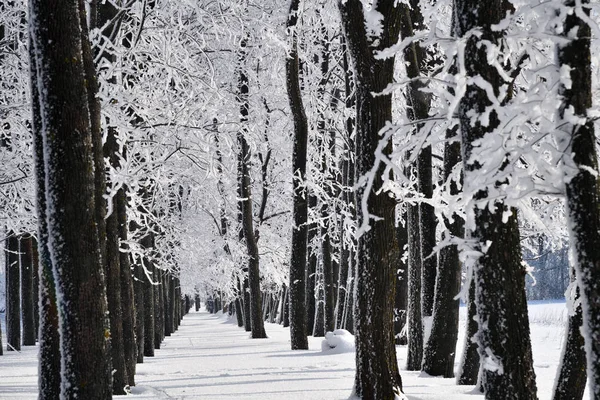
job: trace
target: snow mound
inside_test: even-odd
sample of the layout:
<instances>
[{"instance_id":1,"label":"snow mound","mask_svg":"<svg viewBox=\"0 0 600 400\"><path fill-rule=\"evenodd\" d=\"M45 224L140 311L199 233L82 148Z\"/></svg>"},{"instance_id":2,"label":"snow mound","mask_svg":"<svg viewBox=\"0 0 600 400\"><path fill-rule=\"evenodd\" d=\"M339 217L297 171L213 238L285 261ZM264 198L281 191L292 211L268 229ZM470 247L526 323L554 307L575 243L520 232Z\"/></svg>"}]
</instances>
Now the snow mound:
<instances>
[{"instance_id":1,"label":"snow mound","mask_svg":"<svg viewBox=\"0 0 600 400\"><path fill-rule=\"evenodd\" d=\"M353 335L349 332L343 329L339 329L332 332L327 332L324 339L321 344L322 352L326 352L330 354L335 354L355 351L355 339Z\"/></svg>"}]
</instances>

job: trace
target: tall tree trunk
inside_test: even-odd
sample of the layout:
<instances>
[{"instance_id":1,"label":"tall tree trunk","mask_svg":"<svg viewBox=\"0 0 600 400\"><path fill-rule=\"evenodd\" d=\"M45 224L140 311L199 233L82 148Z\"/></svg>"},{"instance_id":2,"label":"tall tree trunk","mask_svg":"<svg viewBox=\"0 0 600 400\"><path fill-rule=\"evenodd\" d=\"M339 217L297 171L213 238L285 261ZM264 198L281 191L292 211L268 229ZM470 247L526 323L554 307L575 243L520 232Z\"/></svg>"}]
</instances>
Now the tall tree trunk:
<instances>
[{"instance_id":1,"label":"tall tree trunk","mask_svg":"<svg viewBox=\"0 0 600 400\"><path fill-rule=\"evenodd\" d=\"M299 0L292 0L288 14L287 27L290 35L291 47L286 59L286 79L288 96L294 124L294 133L292 162L293 166L293 206L294 226L292 236L292 250L290 266L290 275L289 290L291 350L308 349L306 306L306 297L307 229L308 208L306 191L303 185L306 177L307 148L308 136L308 125L301 94L299 75L298 38L298 25Z\"/></svg>"},{"instance_id":2,"label":"tall tree trunk","mask_svg":"<svg viewBox=\"0 0 600 400\"><path fill-rule=\"evenodd\" d=\"M460 290L461 278L461 266L457 245L449 245L441 249L440 254L438 272L435 290L435 300L431 332L424 350L423 371L433 376L443 376L447 378L454 377L454 365L459 319L459 300L454 298ZM453 196L459 193L457 182L448 182L454 168L460 161L460 142L456 141L457 128L448 130L444 159L444 179L450 187L450 195ZM447 221L448 231L445 235L445 239L460 238L464 236L462 219L457 215L453 215L453 222Z\"/></svg>"},{"instance_id":3,"label":"tall tree trunk","mask_svg":"<svg viewBox=\"0 0 600 400\"><path fill-rule=\"evenodd\" d=\"M53 400L59 398L61 377L60 372L61 357L60 352L60 340L58 328L59 322L54 279L48 244L48 229L45 211L46 207L45 171L40 98L37 90L38 84L38 62L36 58L32 34L29 38L30 67L32 110L32 122L33 148L36 194L36 204L38 227L38 247L39 263L35 265L39 278L39 298L38 302L39 316L39 331L38 380L39 400Z\"/></svg>"},{"instance_id":4,"label":"tall tree trunk","mask_svg":"<svg viewBox=\"0 0 600 400\"><path fill-rule=\"evenodd\" d=\"M22 317L23 339L22 345L27 346L31 346L35 345L35 324L33 286L33 276L34 272L33 257L33 251L32 247L33 241L31 234L22 235L19 241L20 262L21 270L21 305Z\"/></svg>"},{"instance_id":5,"label":"tall tree trunk","mask_svg":"<svg viewBox=\"0 0 600 400\"><path fill-rule=\"evenodd\" d=\"M393 313L395 293L395 280L399 251L395 235L395 201L386 193L375 194L382 188L385 165L376 160L375 151L380 141L380 132L392 118L391 95L372 95L381 92L393 81L394 57L384 60L376 59L373 52L390 46L398 40L400 14L394 0L382 0L373 4L373 8L384 18L380 21L381 33L376 40L366 31L363 4L360 0L348 0L339 2L345 35L354 63L356 75L357 128L356 137L356 174L361 177L370 173L375 163L379 164L373 176L372 187L359 189L356 202L368 210L368 214L361 216L371 227L358 238L357 274L355 318L356 350L356 372L354 390L358 397L368 399L395 399L403 390L396 357L393 328ZM393 149L390 141L383 150L383 155L389 155ZM371 219L371 215L376 215L379 219Z\"/></svg>"},{"instance_id":6,"label":"tall tree trunk","mask_svg":"<svg viewBox=\"0 0 600 400\"><path fill-rule=\"evenodd\" d=\"M38 242L34 236L32 239L32 252L33 284L34 313L35 332L35 336L36 342L39 338L39 324L40 320L39 303L39 286L40 282L39 277L39 268L40 262L39 257ZM2 347L0 342L0 348Z\"/></svg>"},{"instance_id":7,"label":"tall tree trunk","mask_svg":"<svg viewBox=\"0 0 600 400\"><path fill-rule=\"evenodd\" d=\"M121 187L118 191L115 198L116 202L116 208L113 212L117 212L120 246L124 250L119 252L122 321L124 354L127 371L128 385L135 386L135 377L137 356L136 319L136 307L133 276L129 253L125 251L129 248L127 243L128 237L127 205L125 188Z\"/></svg>"},{"instance_id":8,"label":"tall tree trunk","mask_svg":"<svg viewBox=\"0 0 600 400\"><path fill-rule=\"evenodd\" d=\"M60 321L61 377L61 397L71 398L75 397L100 399L111 398L111 365L106 337L108 329L106 295L100 248L100 237L95 216L88 211L96 209L92 136L95 127L90 119L93 114L93 85L96 79L87 67L91 59L91 53L86 25L81 23L85 16L80 2L74 0L61 2L32 0L30 4L30 27L34 48L32 64L36 66L40 112L42 123L43 159L36 159L46 166L46 203L45 216L48 222L49 244L57 290L61 295L57 297Z\"/></svg>"},{"instance_id":9,"label":"tall tree trunk","mask_svg":"<svg viewBox=\"0 0 600 400\"><path fill-rule=\"evenodd\" d=\"M553 400L582 400L586 385L587 376L585 367L586 358L584 338L581 332L583 317L580 296L580 291L576 283L576 271L572 265L570 270L572 293L568 294L569 300L572 304L576 305L574 310L570 310L567 325L566 334L553 395Z\"/></svg>"},{"instance_id":10,"label":"tall tree trunk","mask_svg":"<svg viewBox=\"0 0 600 400\"><path fill-rule=\"evenodd\" d=\"M19 238L12 232L8 232L9 237L5 240L6 280L6 307L7 351L21 351L21 309L20 286L19 245Z\"/></svg>"},{"instance_id":11,"label":"tall tree trunk","mask_svg":"<svg viewBox=\"0 0 600 400\"><path fill-rule=\"evenodd\" d=\"M406 369L410 371L417 371L421 370L422 364L424 333L421 302L422 282L420 239L419 218L419 209L418 205L408 205L407 215L408 247L409 254L408 261L408 344Z\"/></svg>"},{"instance_id":12,"label":"tall tree trunk","mask_svg":"<svg viewBox=\"0 0 600 400\"><path fill-rule=\"evenodd\" d=\"M477 338L482 365L486 366L483 370L483 387L487 399L516 399L525 400L537 398L524 285L525 270L521 262L520 240L516 210L507 206L502 199L488 199L488 187L472 186L482 172L480 162L473 162L473 155L477 156L475 144L487 135L501 135L496 129L500 122L496 111L492 110L485 123L473 117L486 112L492 104L485 90L474 83L469 83L458 107L462 143L465 192L474 194L474 206L466 212L472 213L475 227L471 236L482 255L474 263L475 294L479 327ZM455 15L462 16L456 20L457 35L466 40L464 69L468 78L479 77L487 82L497 96L505 83L495 66L488 62L490 46L498 49L505 33L493 27L500 22L511 6L506 0L493 0L475 3L469 0L455 0ZM469 34L476 28L480 34L474 37ZM496 186L502 183L490 183Z\"/></svg>"},{"instance_id":13,"label":"tall tree trunk","mask_svg":"<svg viewBox=\"0 0 600 400\"><path fill-rule=\"evenodd\" d=\"M458 372L457 385L476 385L478 380L478 376L480 368L480 360L477 347L477 343L475 335L477 334L478 326L476 319L477 314L475 298L475 281L472 276L466 280L469 287L468 297L465 343Z\"/></svg>"},{"instance_id":14,"label":"tall tree trunk","mask_svg":"<svg viewBox=\"0 0 600 400\"><path fill-rule=\"evenodd\" d=\"M240 106L240 118L241 128L238 132L237 137L240 148L241 176L241 185L242 225L248 256L248 281L250 292L250 302L251 334L252 338L266 338L266 333L264 329L264 322L261 313L261 297L259 263L259 254L254 229L250 174L250 150L245 138L248 133L248 122L249 108L248 97L249 87L248 78L243 70L246 58L246 39L243 39L240 48L240 53L239 88L238 99Z\"/></svg>"},{"instance_id":15,"label":"tall tree trunk","mask_svg":"<svg viewBox=\"0 0 600 400\"><path fill-rule=\"evenodd\" d=\"M144 356L149 357L154 357L154 341L155 339L154 334L155 326L154 283L156 278L156 274L154 274L154 267L153 262L146 258L144 260L144 264L151 278L147 278L144 273L144 282L143 280L144 290ZM149 248L151 240L148 236L147 238L143 239L144 244L142 244L145 248Z\"/></svg>"},{"instance_id":16,"label":"tall tree trunk","mask_svg":"<svg viewBox=\"0 0 600 400\"><path fill-rule=\"evenodd\" d=\"M591 397L600 399L600 233L597 226L600 221L598 181L598 162L595 145L594 119L587 114L592 105L592 80L590 43L591 39L591 28L582 16L589 16L588 0L567 0L565 5L573 10L567 16L564 24L563 35L571 41L558 48L558 59L561 66L567 66L570 73L570 87L564 85L559 89L563 99L560 109L560 113L565 122L561 126L566 142L570 144L564 152L568 155L573 155L574 172L566 182L567 202L567 213L571 228L571 248L574 249L576 277L581 296L583 328L587 358L587 371ZM582 122L577 123L570 122L576 117ZM566 116L568 109L570 116Z\"/></svg>"},{"instance_id":17,"label":"tall tree trunk","mask_svg":"<svg viewBox=\"0 0 600 400\"><path fill-rule=\"evenodd\" d=\"M136 262L134 265L135 275L134 288L135 302L136 332L137 356L136 363L143 363L144 358L145 338L145 328L146 324L145 317L146 312L145 310L147 299L145 299L145 288L147 283L147 279L140 262Z\"/></svg>"},{"instance_id":18,"label":"tall tree trunk","mask_svg":"<svg viewBox=\"0 0 600 400\"><path fill-rule=\"evenodd\" d=\"M400 250L400 254L396 279L396 289L394 311L394 325L395 343L398 345L406 345L408 342L406 329L408 305L408 275L409 267L408 263L403 261L403 254L405 246L408 244L408 228L407 213L404 213L404 226L398 226L396 231L397 233L398 246Z\"/></svg>"},{"instance_id":19,"label":"tall tree trunk","mask_svg":"<svg viewBox=\"0 0 600 400\"><path fill-rule=\"evenodd\" d=\"M319 228L316 222L312 222L308 225L307 234L308 235L307 242L307 262L305 276L306 287L305 285L306 323L306 330L307 334L312 335L314 331L316 309L317 305L316 301L317 267L318 260L316 251L314 247L317 241L318 232ZM317 198L309 192L308 196L308 207L314 210L317 206ZM290 299L290 306L292 304Z\"/></svg>"},{"instance_id":20,"label":"tall tree trunk","mask_svg":"<svg viewBox=\"0 0 600 400\"><path fill-rule=\"evenodd\" d=\"M119 243L119 222L117 198L113 197L110 201L111 214L105 219L106 239L105 237L106 248L105 252L107 293L107 298L110 323L110 335L113 378L113 395L126 395L126 388L129 384L129 374L125 358L125 347L123 333L123 314L121 292L122 292L121 283L122 276L121 271ZM118 165L118 146L115 129L108 126L106 143L104 147L104 156L108 157L112 165ZM105 173L103 168L101 173Z\"/></svg>"}]
</instances>

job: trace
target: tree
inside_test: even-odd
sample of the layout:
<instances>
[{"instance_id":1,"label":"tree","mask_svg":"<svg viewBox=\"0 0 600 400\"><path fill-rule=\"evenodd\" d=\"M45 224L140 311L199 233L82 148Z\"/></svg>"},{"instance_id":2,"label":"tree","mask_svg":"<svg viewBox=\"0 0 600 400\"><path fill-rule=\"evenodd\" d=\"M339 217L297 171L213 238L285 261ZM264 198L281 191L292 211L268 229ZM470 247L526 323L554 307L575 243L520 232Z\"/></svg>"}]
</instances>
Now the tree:
<instances>
[{"instance_id":1,"label":"tree","mask_svg":"<svg viewBox=\"0 0 600 400\"><path fill-rule=\"evenodd\" d=\"M84 11L76 0L55 2L32 0L30 4L30 30L34 49L31 63L34 67L32 80L37 83L34 87L39 104L41 119L41 134L35 137L42 140L43 157L35 162L45 166L45 208L39 212L48 222L48 246L55 278L60 325L61 373L61 397L111 398L112 386L110 360L106 338L108 334L106 295L96 219L88 210L95 210L93 164L90 111L83 54L83 48L90 45L81 22Z\"/></svg>"},{"instance_id":2,"label":"tree","mask_svg":"<svg viewBox=\"0 0 600 400\"><path fill-rule=\"evenodd\" d=\"M20 281L19 248L19 239L12 231L5 240L6 264L6 270L7 274L6 279L6 312L7 334L7 351L21 351L21 314Z\"/></svg>"},{"instance_id":3,"label":"tree","mask_svg":"<svg viewBox=\"0 0 600 400\"><path fill-rule=\"evenodd\" d=\"M21 271L21 309L22 313L21 317L23 330L23 346L34 346L36 341L35 328L34 301L33 284L33 276L35 269L33 263L33 239L31 235L26 234L19 237L19 248L20 258L19 262Z\"/></svg>"},{"instance_id":4,"label":"tree","mask_svg":"<svg viewBox=\"0 0 600 400\"><path fill-rule=\"evenodd\" d=\"M369 226L359 230L355 298L356 372L354 389L356 396L367 399L392 399L402 394L402 385L396 358L393 328L393 315L396 273L399 251L396 239L395 216L395 200L385 192L379 193L386 171L376 152L381 147L382 158L391 153L392 146L391 142L380 144L380 134L392 116L391 95L372 95L382 92L393 80L394 58L376 59L374 52L388 47L395 43L399 35L400 13L395 1L384 0L373 4L373 9L366 9L360 0L348 0L339 2L344 33L352 59L356 81L356 175L358 179L369 179L367 185L357 191L357 202L362 213L362 226ZM371 24L371 19L366 19L366 12L380 17L376 24Z\"/></svg>"},{"instance_id":5,"label":"tree","mask_svg":"<svg viewBox=\"0 0 600 400\"><path fill-rule=\"evenodd\" d=\"M307 299L305 293L307 281L306 271L307 267L307 231L308 197L304 184L306 177L307 147L308 137L308 124L302 101L299 76L298 37L298 26L299 0L292 0L289 8L287 24L291 47L286 59L286 81L289 101L294 123L293 178L294 196L294 227L292 235L292 252L291 257L289 290L291 350L302 349L308 349L306 306Z\"/></svg>"},{"instance_id":6,"label":"tree","mask_svg":"<svg viewBox=\"0 0 600 400\"><path fill-rule=\"evenodd\" d=\"M486 1L456 0L455 4L456 26L458 37L466 40L464 64L458 68L466 75L467 85L458 107L463 155L463 167L466 193L473 193L473 199L468 210L467 225L472 227L471 237L479 257L471 263L474 273L478 323L477 337L483 370L483 387L487 399L536 399L535 373L533 367L524 284L525 271L522 263L516 210L508 205L502 197L490 199L489 192L503 184L492 174L500 172L506 167L507 161L491 173L490 181L483 179L482 158L476 143L485 139L492 140L503 133L500 127L500 112L502 104L494 103L484 88L489 87L496 99L502 86L506 83L496 67L489 62L489 47L499 49L505 32L495 28L510 9L510 4L504 0ZM476 28L481 35L469 35ZM480 85L479 78L485 82Z\"/></svg>"},{"instance_id":7,"label":"tree","mask_svg":"<svg viewBox=\"0 0 600 400\"><path fill-rule=\"evenodd\" d=\"M581 296L583 328L587 358L587 370L592 398L600 398L600 233L597 228L600 221L599 211L598 162L595 146L594 120L587 114L592 104L591 42L591 29L589 25L589 9L585 7L589 2L585 0L580 2L568 0L565 5L570 9L565 19L563 32L568 41L563 45L558 47L558 60L562 69L566 67L570 75L568 80L562 80L560 91L563 99L560 106L561 127L566 145L565 154L573 155L572 163L566 166L566 194L567 214L571 230L571 241L575 256L576 277ZM578 324L575 319L569 324Z\"/></svg>"},{"instance_id":8,"label":"tree","mask_svg":"<svg viewBox=\"0 0 600 400\"><path fill-rule=\"evenodd\" d=\"M261 313L261 293L260 286L259 253L254 228L250 173L250 151L246 137L249 131L247 124L248 120L249 108L248 98L249 86L248 78L244 71L246 56L246 39L243 38L240 47L240 65L238 86L239 90L238 96L240 107L240 119L241 127L237 135L240 154L241 186L242 227L248 255L248 283L250 291L251 338L267 338Z\"/></svg>"}]
</instances>

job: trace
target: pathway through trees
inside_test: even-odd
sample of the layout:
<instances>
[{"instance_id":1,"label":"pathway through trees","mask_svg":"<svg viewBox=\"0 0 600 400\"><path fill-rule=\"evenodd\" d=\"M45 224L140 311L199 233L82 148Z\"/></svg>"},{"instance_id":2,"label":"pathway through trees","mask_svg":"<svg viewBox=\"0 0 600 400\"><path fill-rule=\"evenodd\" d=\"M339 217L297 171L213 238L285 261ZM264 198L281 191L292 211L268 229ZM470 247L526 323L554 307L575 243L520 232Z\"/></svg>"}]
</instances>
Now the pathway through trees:
<instances>
[{"instance_id":1,"label":"pathway through trees","mask_svg":"<svg viewBox=\"0 0 600 400\"><path fill-rule=\"evenodd\" d=\"M274 324L265 323L268 339L250 339L249 333L237 327L236 318L206 313L204 309L197 313L192 309L183 319L178 331L166 338L153 357L144 357L144 364L137 364L136 385L132 390L131 400L159 399L204 400L234 399L239 400L278 400L282 399L301 400L347 400L351 395L355 367L354 352L335 354L335 350L321 351L321 338L308 337L310 351L290 351L289 328ZM550 398L563 339L566 314L564 303L530 303L529 315L532 326L532 338L534 362L541 399ZM0 399L37 399L37 347L23 346L21 352L6 352L0 359ZM473 386L457 386L454 379L435 378L424 376L419 372L401 371L405 391L410 400L483 400L483 395L473 394ZM464 345L465 307L461 307L458 350ZM406 364L406 346L397 346L400 369Z\"/></svg>"}]
</instances>

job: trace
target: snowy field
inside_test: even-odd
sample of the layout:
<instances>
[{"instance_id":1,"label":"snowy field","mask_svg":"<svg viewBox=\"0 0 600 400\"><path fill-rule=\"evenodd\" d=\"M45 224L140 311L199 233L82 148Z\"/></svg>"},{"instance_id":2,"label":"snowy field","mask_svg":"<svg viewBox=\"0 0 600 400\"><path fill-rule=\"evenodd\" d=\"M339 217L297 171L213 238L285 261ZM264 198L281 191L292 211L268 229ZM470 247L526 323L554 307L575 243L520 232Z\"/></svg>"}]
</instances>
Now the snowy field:
<instances>
[{"instance_id":1,"label":"snowy field","mask_svg":"<svg viewBox=\"0 0 600 400\"><path fill-rule=\"evenodd\" d=\"M154 358L145 358L144 364L139 364L136 378L137 386L133 388L131 399L246 399L277 400L286 399L335 400L348 399L351 393L354 373L354 353L331 350L322 352L320 338L309 338L311 351L289 351L289 330L277 325L265 324L269 339L253 340L231 320L222 315L211 315L203 311L196 313L192 311L184 319L179 331L167 338ZM531 302L529 306L534 360L540 400L550 399L565 330L566 312L564 302ZM35 399L37 395L37 349L29 346L20 353L10 353L0 356L0 399ZM471 386L456 386L453 379L432 378L413 372L401 371L405 392L410 400L482 400L483 396L474 392ZM406 348L400 345L397 349L400 368L405 368ZM464 343L464 329L460 331L458 347L460 353ZM461 327L464 323L466 309L461 307Z\"/></svg>"}]
</instances>

